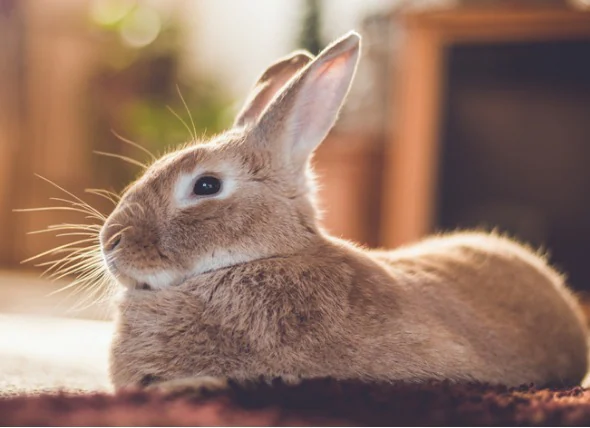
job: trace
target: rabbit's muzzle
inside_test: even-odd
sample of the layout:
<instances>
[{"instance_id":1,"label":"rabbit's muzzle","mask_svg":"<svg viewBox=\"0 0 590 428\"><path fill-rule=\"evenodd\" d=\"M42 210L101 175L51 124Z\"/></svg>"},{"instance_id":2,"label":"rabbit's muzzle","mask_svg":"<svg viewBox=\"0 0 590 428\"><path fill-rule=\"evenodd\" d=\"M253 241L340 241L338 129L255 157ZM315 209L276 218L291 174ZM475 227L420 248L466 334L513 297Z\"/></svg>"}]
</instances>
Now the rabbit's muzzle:
<instances>
[{"instance_id":1,"label":"rabbit's muzzle","mask_svg":"<svg viewBox=\"0 0 590 428\"><path fill-rule=\"evenodd\" d=\"M154 288L163 288L177 282L178 277L182 276L173 260L172 255L164 253L160 247L159 229L154 226L155 222L148 218L135 217L123 212L115 211L106 221L100 233L100 240L102 253L105 264L110 273L123 285L133 288L149 289Z\"/></svg>"}]
</instances>

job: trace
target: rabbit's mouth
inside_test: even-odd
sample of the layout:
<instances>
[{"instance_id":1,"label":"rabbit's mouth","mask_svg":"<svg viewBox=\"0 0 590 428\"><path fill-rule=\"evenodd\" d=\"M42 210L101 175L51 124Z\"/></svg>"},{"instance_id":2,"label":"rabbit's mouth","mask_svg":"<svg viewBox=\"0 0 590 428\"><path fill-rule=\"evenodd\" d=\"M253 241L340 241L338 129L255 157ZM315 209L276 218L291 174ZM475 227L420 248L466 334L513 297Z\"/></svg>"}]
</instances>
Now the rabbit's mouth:
<instances>
[{"instance_id":1,"label":"rabbit's mouth","mask_svg":"<svg viewBox=\"0 0 590 428\"><path fill-rule=\"evenodd\" d=\"M132 280L127 283L123 283L122 281L118 281L124 284L123 285L131 289L136 290L147 291L151 291L155 289L149 284L145 282L137 282Z\"/></svg>"},{"instance_id":2,"label":"rabbit's mouth","mask_svg":"<svg viewBox=\"0 0 590 428\"><path fill-rule=\"evenodd\" d=\"M108 270L118 283L129 289L148 291L163 289L175 286L183 282L184 276L180 275L176 272L164 270L149 272L144 272L133 269L122 269L120 265L111 260L107 264Z\"/></svg>"},{"instance_id":3,"label":"rabbit's mouth","mask_svg":"<svg viewBox=\"0 0 590 428\"><path fill-rule=\"evenodd\" d=\"M136 281L136 280L130 277L124 276L119 274L115 277L120 284L129 289L136 290L147 291L151 291L155 289L149 283L145 282Z\"/></svg>"},{"instance_id":4,"label":"rabbit's mouth","mask_svg":"<svg viewBox=\"0 0 590 428\"><path fill-rule=\"evenodd\" d=\"M146 291L153 290L153 287L149 283L145 282L136 281L136 280L128 276L122 274L112 269L110 269L117 282L127 288L134 290L144 290Z\"/></svg>"},{"instance_id":5,"label":"rabbit's mouth","mask_svg":"<svg viewBox=\"0 0 590 428\"><path fill-rule=\"evenodd\" d=\"M152 288L149 284L144 282L145 283L140 283L135 286L134 288L137 290L152 290Z\"/></svg>"},{"instance_id":6,"label":"rabbit's mouth","mask_svg":"<svg viewBox=\"0 0 590 428\"><path fill-rule=\"evenodd\" d=\"M136 290L149 291L160 290L177 286L183 282L184 277L179 277L166 271L160 271L162 272L143 273L131 276L126 284L122 284L132 289Z\"/></svg>"}]
</instances>

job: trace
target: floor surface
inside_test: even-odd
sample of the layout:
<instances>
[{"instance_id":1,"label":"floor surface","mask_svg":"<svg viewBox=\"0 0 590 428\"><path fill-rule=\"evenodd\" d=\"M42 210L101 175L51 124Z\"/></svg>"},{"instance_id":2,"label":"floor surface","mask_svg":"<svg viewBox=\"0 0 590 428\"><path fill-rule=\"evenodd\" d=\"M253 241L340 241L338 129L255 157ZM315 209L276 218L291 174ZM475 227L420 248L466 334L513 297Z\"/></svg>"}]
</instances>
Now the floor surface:
<instances>
[{"instance_id":1,"label":"floor surface","mask_svg":"<svg viewBox=\"0 0 590 428\"><path fill-rule=\"evenodd\" d=\"M51 292L64 285L52 283L41 279L35 274L0 272L0 395L18 393L62 390L77 391L107 391L111 389L108 379L108 349L112 334L112 323L103 319L108 319L108 311L103 307L96 306L82 310L72 310L85 296L68 296L67 292L50 295Z\"/></svg>"}]
</instances>

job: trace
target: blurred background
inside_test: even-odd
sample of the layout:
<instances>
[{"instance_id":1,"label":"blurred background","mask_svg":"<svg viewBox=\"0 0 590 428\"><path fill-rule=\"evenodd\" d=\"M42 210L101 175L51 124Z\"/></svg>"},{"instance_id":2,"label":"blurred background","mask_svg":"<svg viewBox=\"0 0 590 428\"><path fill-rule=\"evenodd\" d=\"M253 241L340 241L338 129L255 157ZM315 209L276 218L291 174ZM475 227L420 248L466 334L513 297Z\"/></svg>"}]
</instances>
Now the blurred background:
<instances>
[{"instance_id":1,"label":"blurred background","mask_svg":"<svg viewBox=\"0 0 590 428\"><path fill-rule=\"evenodd\" d=\"M158 154L190 139L191 117L198 135L204 138L228 127L255 80L270 62L300 47L316 53L335 38L353 28L364 36L363 55L355 84L337 126L316 154L315 163L322 185L323 225L334 234L370 246L393 247L412 242L430 233L459 228L495 228L550 251L552 261L570 277L571 284L580 292L590 291L590 107L590 0L469 0L441 1L365 0L0 0L0 268L0 312L66 313L71 304L60 294L48 298L46 293L68 282L37 279L42 269L20 261L73 239L53 234L26 234L53 224L91 222L81 213L62 211L15 213L13 209L56 205L48 198L65 196L35 174L50 179L106 214L113 208L109 200L84 191L95 187L119 193L142 170L134 164L93 153L99 151L146 161L149 156L120 140L112 131ZM87 304L77 316L96 317L102 315Z\"/></svg>"}]
</instances>

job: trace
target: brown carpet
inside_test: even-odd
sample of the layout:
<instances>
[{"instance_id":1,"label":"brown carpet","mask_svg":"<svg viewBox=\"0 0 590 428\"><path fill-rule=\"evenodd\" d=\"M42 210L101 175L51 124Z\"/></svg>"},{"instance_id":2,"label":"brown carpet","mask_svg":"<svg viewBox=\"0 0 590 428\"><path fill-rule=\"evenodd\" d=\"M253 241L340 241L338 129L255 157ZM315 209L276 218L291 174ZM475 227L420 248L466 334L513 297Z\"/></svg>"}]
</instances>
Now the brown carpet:
<instances>
[{"instance_id":1,"label":"brown carpet","mask_svg":"<svg viewBox=\"0 0 590 428\"><path fill-rule=\"evenodd\" d=\"M220 395L197 399L186 396L163 396L153 393L134 391L121 392L115 395L103 394L64 394L4 397L0 399L0 425L22 426L73 425L82 426L95 425L244 425L270 426L277 425L569 425L590 425L590 390L579 387L568 389L536 389L530 386L510 389L504 387L474 384L466 385L453 385L446 383L381 385L320 379L307 381L297 386L287 386L277 381L271 386L261 384L244 387L233 385L231 390Z\"/></svg>"}]
</instances>

